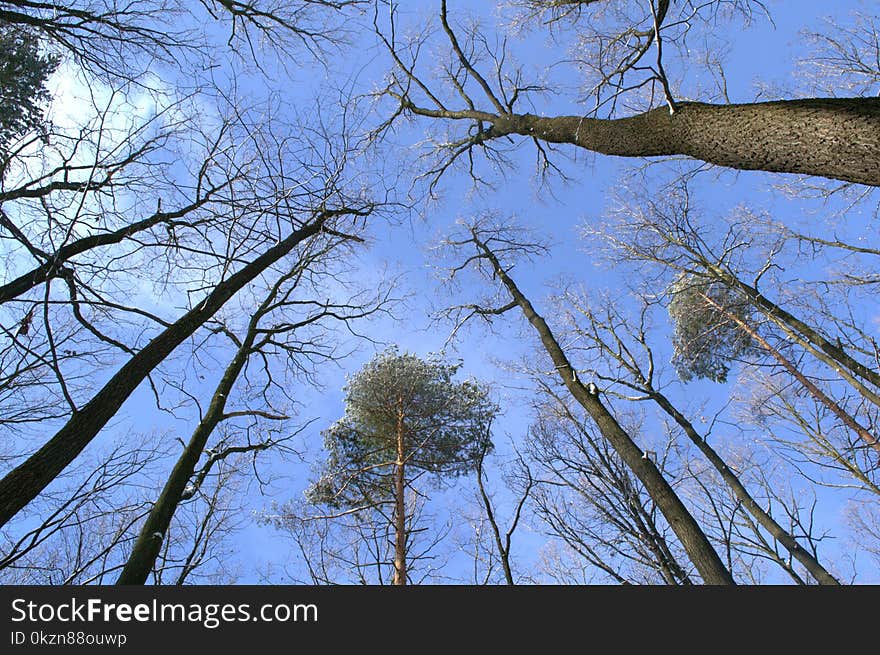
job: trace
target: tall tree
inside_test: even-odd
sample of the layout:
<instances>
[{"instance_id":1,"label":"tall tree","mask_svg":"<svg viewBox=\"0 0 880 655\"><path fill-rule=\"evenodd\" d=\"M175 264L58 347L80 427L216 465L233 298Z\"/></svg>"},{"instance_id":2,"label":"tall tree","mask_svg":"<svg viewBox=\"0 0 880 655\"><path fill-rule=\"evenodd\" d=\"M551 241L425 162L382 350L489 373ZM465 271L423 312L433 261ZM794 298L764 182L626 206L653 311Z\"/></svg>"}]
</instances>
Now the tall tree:
<instances>
[{"instance_id":1,"label":"tall tree","mask_svg":"<svg viewBox=\"0 0 880 655\"><path fill-rule=\"evenodd\" d=\"M230 209L226 248L217 253L209 242L203 246L216 268L210 274L214 278L200 284L202 299L173 322L160 321L162 328L149 343L138 349L123 347L129 358L103 387L81 406L73 405L69 418L57 433L0 481L0 524L4 524L37 495L88 445L141 383L182 343L199 330L237 293L268 272L286 257L294 257L312 240L347 229L346 221L371 215L377 204L362 196L363 189L346 190L345 167L341 162L322 162L323 154L286 138L273 133L270 141L259 142L267 134L251 124L247 124L237 154L243 154L249 144L259 148L275 147L274 156L252 151L253 164L245 185ZM321 188L306 188L294 170L321 166L328 174L318 184ZM328 158L350 156L345 136L335 135L344 145ZM246 198L250 198L246 207L239 205ZM188 253L196 261L200 253ZM279 129L275 126L265 126L269 131Z\"/></svg>"},{"instance_id":2,"label":"tall tree","mask_svg":"<svg viewBox=\"0 0 880 655\"><path fill-rule=\"evenodd\" d=\"M722 229L701 224L697 202L687 180L678 180L659 195L648 191L638 183L627 188L632 195L616 209L611 225L586 230L601 236L620 260L655 264L676 276L669 288L669 310L673 323L674 363L684 380L693 375L723 382L731 361L746 360L781 369L875 453L880 451L880 444L872 428L880 402L880 375L875 367L855 358L872 359L876 350L873 338L855 328L853 311L844 298L830 300L837 294L825 293L826 302L838 304L836 312L845 318L832 321L828 327L814 321L820 313L813 311L810 319L795 316L780 302L770 299L774 285L777 294L790 296L786 304L793 303L792 290L799 280L780 282L771 272L781 268L783 244L772 231L765 240L748 233L760 229L760 224L746 212ZM858 392L858 401L848 397L848 387Z\"/></svg>"},{"instance_id":3,"label":"tall tree","mask_svg":"<svg viewBox=\"0 0 880 655\"><path fill-rule=\"evenodd\" d=\"M349 97L330 125L328 112L312 112L312 125L298 120L294 131L284 117L297 112L290 104L279 113L280 96L255 85L245 103L237 92L237 76L277 62L260 50L309 52L312 61L351 34L343 24L362 0L295 0L286 3L146 0L122 4L109 0L74 0L64 4L13 0L0 3L2 107L0 117L3 174L0 178L0 250L7 266L0 280L0 423L13 436L5 443L0 520L11 535L28 530L33 520L50 521L74 501L57 508L62 473L74 479L82 470L71 466L140 384L149 385L159 407L181 416L197 399L191 388L202 372L174 367L188 354L198 360L236 331L218 329L234 310L230 301L311 260L300 258L315 245L347 240L377 205L366 193L384 185L366 182L363 169L352 175L363 144L342 124L353 111ZM35 134L49 74L60 60L64 61L63 102L43 134ZM261 362L278 374L279 351L294 328L277 323L278 330L256 334ZM345 321L356 311L334 293L299 302L297 308ZM302 372L326 353L326 341L303 337ZM210 465L236 453L237 441L199 472L179 470L174 482L205 481ZM117 563L131 542L131 523L108 549L107 561ZM102 486L102 501L124 507L123 489ZM161 504L165 528L178 504L179 497ZM228 418L250 437L252 428L242 415ZM27 129L31 133L14 143L7 158L6 141ZM255 306L241 302L245 323ZM271 372L263 391L278 389ZM197 439L187 459L202 455ZM160 554L160 560L176 556L174 547ZM14 523L9 520L38 498Z\"/></svg>"},{"instance_id":4,"label":"tall tree","mask_svg":"<svg viewBox=\"0 0 880 655\"><path fill-rule=\"evenodd\" d=\"M435 357L425 360L392 347L373 358L346 386L346 415L326 431L325 440L329 454L325 474L308 492L312 499L336 507L371 507L383 502L392 502L395 546L393 584L407 585L407 489L424 473L434 476L436 482L475 470L490 443L488 427L497 409L490 399L486 388L472 381L457 382L453 380L461 364L449 364Z\"/></svg>"},{"instance_id":5,"label":"tall tree","mask_svg":"<svg viewBox=\"0 0 880 655\"><path fill-rule=\"evenodd\" d=\"M568 349L577 352L583 365L600 370L605 387L616 386L628 393L633 401L651 401L676 424L683 434L703 455L744 511L775 540L781 544L820 584L838 584L836 578L818 561L817 557L802 546L794 534L786 530L759 502L755 495L746 488L741 475L711 446L707 438L662 389L668 384L658 370L658 356L650 343L648 324L652 302L641 296L637 301L638 319L626 314L619 297L597 302L569 290L560 299L561 306L569 309L570 333L566 333L566 342L579 344ZM736 323L745 312L741 302L727 306L723 314L716 309L710 312L701 304L679 300L675 314L678 318L673 335L675 350L672 360L680 376L689 380L691 375L707 377L717 380L727 375L730 351L738 352L751 345L748 335L742 340L740 327ZM705 293L716 302L724 302L723 293L703 287L687 288L684 293ZM683 288L684 282L679 278L677 288ZM721 357L720 351L726 351L727 357ZM683 321L687 329L679 329Z\"/></svg>"},{"instance_id":6,"label":"tall tree","mask_svg":"<svg viewBox=\"0 0 880 655\"><path fill-rule=\"evenodd\" d=\"M473 172L473 155L482 151L495 160L504 160L501 142L516 135L534 142L544 172L552 170L545 145L568 144L599 154L626 157L684 156L733 169L807 174L873 186L880 186L880 100L876 97L812 97L761 102L702 102L676 99L670 60L674 45L682 50L676 63L692 64L688 43L697 29L717 29L721 4L745 5L761 3L709 1L693 7L692 3L675 3L665 0L619 3L596 1L531 3L535 17L548 13L559 38L565 24L580 47L576 59L595 81L586 98L597 101L577 115L537 114L520 109L548 87L525 79L522 72L511 65L506 42L493 49L490 39L476 27L457 28L450 18L446 0L440 1L438 30L422 30L414 43L399 40L393 1L389 27L376 27L391 56L393 71L385 93L396 102L390 122L403 115L466 125L456 135L437 140L441 161L433 172L439 175L460 157L466 158ZM446 55L437 74L435 55L427 63L425 40L438 31L446 37ZM645 110L619 115L619 108L641 105ZM604 4L620 5L617 12L601 12ZM622 26L616 19L620 13L624 16Z\"/></svg>"},{"instance_id":7,"label":"tall tree","mask_svg":"<svg viewBox=\"0 0 880 655\"><path fill-rule=\"evenodd\" d=\"M663 474L623 427L600 397L598 385L593 381L585 382L580 379L574 366L545 319L541 316L510 274L510 263L503 263L500 257L527 256L542 249L533 243L525 243L505 227L472 224L464 228L465 233L459 238L449 239L447 243L456 252L459 259L465 256L465 263L455 266L454 273L469 266L476 267L483 275L499 282L510 301L499 307L469 305L469 316L496 316L518 308L540 338L541 344L553 363L555 374L578 404L589 414L603 436L645 488L667 520L699 573L706 584L735 584L733 577L720 558L702 529Z\"/></svg>"},{"instance_id":8,"label":"tall tree","mask_svg":"<svg viewBox=\"0 0 880 655\"><path fill-rule=\"evenodd\" d=\"M265 392L258 395L250 407L234 410L230 408L235 387L240 385L239 378L244 377L250 359L268 360L274 355L294 360L309 350L316 360L324 351L319 338L309 339L298 335L313 326L330 331L324 321L335 320L346 324L379 311L387 299L387 294L360 300L353 299L346 303L310 300L306 294L314 292L304 279L310 271L315 274L321 260L337 256L333 252L343 249L349 241L362 241L359 237L346 235L329 239L311 252L305 251L291 270L279 276L249 320L243 335L237 336L224 326L220 327L238 347L219 380L209 404L169 476L164 487L142 527L117 584L142 584L146 581L159 553L172 519L181 502L197 493L212 467L230 455L248 452L257 452L278 446L283 439L270 439L207 449L208 440L220 424L246 418L282 423L291 417L273 411L272 402ZM209 455L204 465L197 473L196 467L205 452Z\"/></svg>"}]
</instances>

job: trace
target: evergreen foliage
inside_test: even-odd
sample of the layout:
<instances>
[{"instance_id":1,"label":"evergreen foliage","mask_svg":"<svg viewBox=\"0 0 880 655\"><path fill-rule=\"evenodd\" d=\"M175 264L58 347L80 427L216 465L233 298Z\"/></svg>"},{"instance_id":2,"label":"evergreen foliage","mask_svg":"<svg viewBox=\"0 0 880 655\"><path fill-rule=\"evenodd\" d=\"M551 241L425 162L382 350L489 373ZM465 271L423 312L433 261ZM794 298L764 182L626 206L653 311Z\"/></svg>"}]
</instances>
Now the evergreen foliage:
<instances>
[{"instance_id":1,"label":"evergreen foliage","mask_svg":"<svg viewBox=\"0 0 880 655\"><path fill-rule=\"evenodd\" d=\"M402 427L407 470L432 474L437 484L447 477L455 477L473 470L480 453L491 447L489 425L498 408L490 401L487 388L472 381L455 382L453 378L460 368L460 364L449 364L434 355L425 360L392 347L377 356L346 384L346 414L324 433L328 457L324 474L307 492L310 501L341 507L353 507L376 504L388 499L393 493L392 477L397 459L397 428Z\"/></svg>"},{"instance_id":2,"label":"evergreen foliage","mask_svg":"<svg viewBox=\"0 0 880 655\"><path fill-rule=\"evenodd\" d=\"M752 322L753 309L747 302L737 296L736 292L723 284L699 278L689 274L680 274L670 288L671 298L668 309L673 325L673 355L672 362L680 379L685 382L695 378L706 379L716 382L725 382L730 369L730 362L748 353L753 347L752 340L737 324L733 316L747 324Z\"/></svg>"},{"instance_id":3,"label":"evergreen foliage","mask_svg":"<svg viewBox=\"0 0 880 655\"><path fill-rule=\"evenodd\" d=\"M49 77L56 69L59 61L58 56L42 53L38 37L26 30L0 22L0 157L5 161L10 141L42 125L44 118L44 105L51 98L45 84Z\"/></svg>"}]
</instances>

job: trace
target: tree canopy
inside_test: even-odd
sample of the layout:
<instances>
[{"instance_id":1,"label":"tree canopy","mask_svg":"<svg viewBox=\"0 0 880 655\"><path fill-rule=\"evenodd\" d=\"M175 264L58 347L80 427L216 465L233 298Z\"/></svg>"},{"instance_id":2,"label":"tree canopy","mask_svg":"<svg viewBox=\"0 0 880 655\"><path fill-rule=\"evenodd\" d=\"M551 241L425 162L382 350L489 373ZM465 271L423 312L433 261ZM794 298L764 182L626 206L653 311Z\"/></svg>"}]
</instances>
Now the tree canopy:
<instances>
[{"instance_id":1,"label":"tree canopy","mask_svg":"<svg viewBox=\"0 0 880 655\"><path fill-rule=\"evenodd\" d=\"M746 355L753 346L751 337L729 318L731 314L744 321L752 322L754 312L749 304L738 297L737 292L724 285L686 275L680 275L674 282L670 290L669 314L673 325L673 363L682 380L687 381L693 378L702 378L717 382L725 382L730 370L730 361Z\"/></svg>"},{"instance_id":2,"label":"tree canopy","mask_svg":"<svg viewBox=\"0 0 880 655\"><path fill-rule=\"evenodd\" d=\"M456 0L69 0L0 0L0 582L121 584L304 580L317 583L542 582L835 584L880 580L880 346L877 301L880 279L880 22L863 0L828 3L767 3L760 0ZM237 532L256 514L288 532L257 558ZM269 517L266 497L293 499Z\"/></svg>"},{"instance_id":3,"label":"tree canopy","mask_svg":"<svg viewBox=\"0 0 880 655\"><path fill-rule=\"evenodd\" d=\"M461 367L461 363L447 363L436 355L425 359L392 347L377 355L349 380L345 388L345 415L324 432L328 459L324 475L309 493L312 500L336 506L358 506L386 499L393 494L391 482L394 466L398 461L398 435L404 436L403 459L408 469L431 474L435 482L474 471L479 455L491 449L490 426L497 409L485 387L471 380L457 381L453 379Z\"/></svg>"},{"instance_id":4,"label":"tree canopy","mask_svg":"<svg viewBox=\"0 0 880 655\"><path fill-rule=\"evenodd\" d=\"M59 65L60 57L43 52L40 40L32 31L0 22L0 160L5 168L6 153L11 141L38 127L44 119L44 110L51 97L45 83Z\"/></svg>"}]
</instances>

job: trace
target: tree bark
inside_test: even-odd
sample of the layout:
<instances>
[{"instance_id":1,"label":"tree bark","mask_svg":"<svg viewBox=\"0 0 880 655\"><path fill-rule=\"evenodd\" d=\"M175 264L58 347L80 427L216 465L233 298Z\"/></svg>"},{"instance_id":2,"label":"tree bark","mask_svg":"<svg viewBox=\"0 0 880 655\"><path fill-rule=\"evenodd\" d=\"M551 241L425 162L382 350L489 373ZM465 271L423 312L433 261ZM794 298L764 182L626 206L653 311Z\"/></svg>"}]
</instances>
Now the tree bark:
<instances>
[{"instance_id":1,"label":"tree bark","mask_svg":"<svg viewBox=\"0 0 880 655\"><path fill-rule=\"evenodd\" d=\"M123 366L85 406L75 413L57 433L35 453L0 480L0 526L4 525L32 500L68 466L93 439L146 377L179 345L194 333L236 293L270 266L289 253L296 245L321 231L324 225L331 216L350 212L324 211L308 224L294 232L217 286L202 302L164 330Z\"/></svg>"},{"instance_id":2,"label":"tree bark","mask_svg":"<svg viewBox=\"0 0 880 655\"><path fill-rule=\"evenodd\" d=\"M395 508L395 552L393 585L406 586L408 581L407 576L406 549L407 545L405 501L405 431L402 406L398 411L396 442L397 442L397 459L395 467L394 484Z\"/></svg>"},{"instance_id":3,"label":"tree bark","mask_svg":"<svg viewBox=\"0 0 880 655\"><path fill-rule=\"evenodd\" d=\"M813 175L880 187L880 98L812 98L755 103L718 105L695 102L679 102L674 113L663 107L630 117L617 119L598 119L575 116L542 117L530 114L497 114L473 110L457 111L419 108L409 103L405 106L415 114L439 118L482 121L491 124L488 129L474 137L474 143L512 134L525 135L549 142L571 144L602 154L629 157L642 157L683 155L718 165L743 170L756 170Z\"/></svg>"},{"instance_id":4,"label":"tree bark","mask_svg":"<svg viewBox=\"0 0 880 655\"><path fill-rule=\"evenodd\" d=\"M145 583L156 561L176 510L180 503L187 484L191 478L209 438L219 423L223 420L227 399L247 360L255 339L257 315L250 320L248 332L217 386L207 411L199 423L171 472L162 491L142 527L130 554L117 581L116 585L141 585Z\"/></svg>"},{"instance_id":5,"label":"tree bark","mask_svg":"<svg viewBox=\"0 0 880 655\"><path fill-rule=\"evenodd\" d=\"M590 415L602 434L640 481L663 514L705 583L716 585L733 585L735 581L697 522L651 460L643 456L643 452L600 401L597 395L591 393L577 378L576 373L555 338L545 320L541 317L500 264L494 254L474 235L475 242L492 265L497 275L538 334L545 349L550 356L563 383L574 398Z\"/></svg>"}]
</instances>

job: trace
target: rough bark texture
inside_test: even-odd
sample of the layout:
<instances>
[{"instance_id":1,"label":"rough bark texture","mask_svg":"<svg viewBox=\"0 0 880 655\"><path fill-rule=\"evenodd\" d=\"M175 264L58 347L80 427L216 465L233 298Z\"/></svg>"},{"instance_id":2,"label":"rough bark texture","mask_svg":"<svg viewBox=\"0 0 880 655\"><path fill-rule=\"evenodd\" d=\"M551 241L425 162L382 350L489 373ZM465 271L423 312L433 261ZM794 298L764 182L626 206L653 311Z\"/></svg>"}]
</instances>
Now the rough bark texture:
<instances>
[{"instance_id":1,"label":"rough bark texture","mask_svg":"<svg viewBox=\"0 0 880 655\"><path fill-rule=\"evenodd\" d=\"M591 417L604 437L641 482L664 516L680 541L687 554L706 584L729 585L735 583L731 574L694 518L651 460L643 456L643 452L600 401L597 395L592 394L577 378L574 370L546 322L536 311L488 248L480 244L484 254L491 262L496 273L539 336L559 375L569 392Z\"/></svg>"},{"instance_id":2,"label":"rough bark texture","mask_svg":"<svg viewBox=\"0 0 880 655\"><path fill-rule=\"evenodd\" d=\"M32 500L74 460L115 414L130 395L150 373L161 362L179 345L194 333L238 291L267 268L287 254L299 243L319 232L332 213L326 211L309 224L294 232L216 287L206 299L163 331L125 364L84 407L77 411L51 439L25 461L0 480L0 526L4 525Z\"/></svg>"},{"instance_id":3,"label":"rough bark texture","mask_svg":"<svg viewBox=\"0 0 880 655\"><path fill-rule=\"evenodd\" d=\"M526 135L550 142L573 144L598 153L628 157L684 155L734 169L808 174L880 187L880 98L811 98L758 103L718 105L682 101L673 115L665 107L627 118L608 120L574 116L544 117L529 114L493 116L488 138L512 134ZM446 115L450 118L466 117Z\"/></svg>"}]
</instances>

